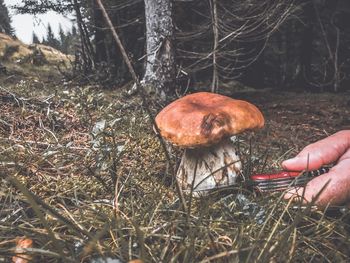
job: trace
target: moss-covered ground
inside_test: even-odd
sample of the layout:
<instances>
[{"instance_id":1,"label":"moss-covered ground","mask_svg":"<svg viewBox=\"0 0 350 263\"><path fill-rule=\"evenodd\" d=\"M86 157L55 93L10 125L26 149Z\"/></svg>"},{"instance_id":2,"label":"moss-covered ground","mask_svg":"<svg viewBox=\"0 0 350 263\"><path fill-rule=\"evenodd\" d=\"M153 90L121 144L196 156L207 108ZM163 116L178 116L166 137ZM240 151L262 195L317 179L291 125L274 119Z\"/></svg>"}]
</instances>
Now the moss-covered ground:
<instances>
[{"instance_id":1,"label":"moss-covered ground","mask_svg":"<svg viewBox=\"0 0 350 263\"><path fill-rule=\"evenodd\" d=\"M162 145L152 128L151 116L146 113L145 106L155 115L164 105L154 101L143 105L138 94L129 96L124 88L105 90L96 85L80 86L72 82L52 81L7 75L0 80L0 262L9 262L15 253L16 240L20 237L33 239L33 248L27 252L32 258L32 262L89 262L94 258L117 258L124 262L139 258L144 262L348 262L350 255L349 211L345 208L335 208L330 211L319 211L281 200L283 193L259 195L241 185L200 198L185 197L182 201L175 186L174 175L182 153L181 149L168 147L170 159L166 158ZM280 161L294 155L306 145L341 129L350 129L350 94L321 94L249 91L229 95L253 102L263 111L267 121L264 129L255 133L244 134L238 137L240 153L244 162L243 176L247 177L252 173L279 169Z\"/></svg>"}]
</instances>

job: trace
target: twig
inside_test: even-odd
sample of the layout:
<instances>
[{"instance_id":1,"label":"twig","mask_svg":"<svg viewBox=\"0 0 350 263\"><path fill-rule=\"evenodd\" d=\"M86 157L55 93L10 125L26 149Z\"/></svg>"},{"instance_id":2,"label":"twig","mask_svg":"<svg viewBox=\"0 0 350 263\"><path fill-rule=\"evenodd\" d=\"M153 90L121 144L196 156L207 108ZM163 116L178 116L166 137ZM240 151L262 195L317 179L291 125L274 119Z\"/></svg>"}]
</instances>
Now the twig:
<instances>
[{"instance_id":1,"label":"twig","mask_svg":"<svg viewBox=\"0 0 350 263\"><path fill-rule=\"evenodd\" d=\"M5 121L1 119L0 120L0 124L2 124L8 127L12 127L12 125L11 125Z\"/></svg>"},{"instance_id":2,"label":"twig","mask_svg":"<svg viewBox=\"0 0 350 263\"><path fill-rule=\"evenodd\" d=\"M22 192L26 198L26 201L31 205L41 221L47 230L49 235L57 248L61 247L61 243L59 243L59 240L55 237L54 233L51 228L50 228L42 210L45 210L45 212L50 214L65 224L71 229L78 234L82 234L92 239L93 236L87 231L83 229L76 225L68 219L61 215L61 213L47 204L40 198L32 192L18 180L15 176L11 176L4 173L0 170L0 177L6 180L11 183L14 187ZM58 251L63 251L59 249Z\"/></svg>"},{"instance_id":3,"label":"twig","mask_svg":"<svg viewBox=\"0 0 350 263\"><path fill-rule=\"evenodd\" d=\"M57 251L61 251L61 257L66 258L63 253L63 248L62 244L56 237L53 231L45 217L45 215L41 209L40 208L39 204L39 200L43 203L40 199L29 191L22 183L17 180L17 178L11 176L7 176L0 171L0 177L6 179L14 186L22 192L25 196L27 200L32 207L38 217L45 228L51 241L52 241L53 245Z\"/></svg>"},{"instance_id":4,"label":"twig","mask_svg":"<svg viewBox=\"0 0 350 263\"><path fill-rule=\"evenodd\" d=\"M91 149L87 147L83 147L65 146L58 143L48 143L35 141L27 140L23 140L11 138L4 138L0 137L0 141L4 141L11 142L20 143L37 146L42 147L50 147L61 148L65 148L75 150L84 150L86 151Z\"/></svg>"},{"instance_id":5,"label":"twig","mask_svg":"<svg viewBox=\"0 0 350 263\"><path fill-rule=\"evenodd\" d=\"M129 58L121 41L113 24L109 17L105 8L101 1L102 0L96 0L97 3L102 12L103 16L105 19L112 33L112 35L120 50L124 60L126 64L138 90L141 94L142 103L147 112L156 131L164 152L169 166L171 164L171 160L170 155L166 147L166 145L162 137L159 136L160 132L153 115L148 105L149 105L147 101L146 93L137 76L137 75ZM177 180L175 180L176 184L176 189L182 203L183 208L186 210L186 205L183 193L181 188Z\"/></svg>"},{"instance_id":6,"label":"twig","mask_svg":"<svg viewBox=\"0 0 350 263\"><path fill-rule=\"evenodd\" d=\"M219 39L218 19L217 8L217 0L211 0L210 3L212 7L212 23L214 38L213 49L212 53L213 53L212 57L213 69L212 84L211 91L215 93L216 92L218 92L219 77L218 74L217 55Z\"/></svg>"},{"instance_id":7,"label":"twig","mask_svg":"<svg viewBox=\"0 0 350 263\"><path fill-rule=\"evenodd\" d=\"M103 15L107 23L109 28L111 31L112 35L118 46L120 50L124 60L127 65L129 71L132 76L133 79L138 88L141 87L139 80L135 71L128 56L124 47L115 29L113 24L108 15L105 8L101 1L102 0L96 0L97 3L102 12Z\"/></svg>"},{"instance_id":8,"label":"twig","mask_svg":"<svg viewBox=\"0 0 350 263\"><path fill-rule=\"evenodd\" d=\"M199 262L202 263L208 263L212 262L221 258L228 257L233 255L238 254L244 251L248 251L254 248L250 247L246 247L248 248L233 249L235 250L226 251L219 253L218 254L207 258Z\"/></svg>"}]
</instances>

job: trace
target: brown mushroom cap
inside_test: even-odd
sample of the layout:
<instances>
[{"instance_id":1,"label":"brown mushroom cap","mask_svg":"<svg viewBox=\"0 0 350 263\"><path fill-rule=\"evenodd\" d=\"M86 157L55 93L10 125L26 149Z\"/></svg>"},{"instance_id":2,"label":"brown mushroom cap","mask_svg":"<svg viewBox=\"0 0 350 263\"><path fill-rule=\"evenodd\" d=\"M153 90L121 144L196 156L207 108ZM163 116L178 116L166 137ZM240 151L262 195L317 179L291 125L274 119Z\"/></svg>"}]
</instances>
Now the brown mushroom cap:
<instances>
[{"instance_id":1,"label":"brown mushroom cap","mask_svg":"<svg viewBox=\"0 0 350 263\"><path fill-rule=\"evenodd\" d=\"M252 104L241 100L237 100L218 94L206 92L199 92L181 98L171 103L167 106L157 115L155 120L162 137L174 144L183 147L197 147L208 146L217 143L225 137L229 137L238 134L247 130L252 130L264 127L264 117L258 108Z\"/></svg>"}]
</instances>

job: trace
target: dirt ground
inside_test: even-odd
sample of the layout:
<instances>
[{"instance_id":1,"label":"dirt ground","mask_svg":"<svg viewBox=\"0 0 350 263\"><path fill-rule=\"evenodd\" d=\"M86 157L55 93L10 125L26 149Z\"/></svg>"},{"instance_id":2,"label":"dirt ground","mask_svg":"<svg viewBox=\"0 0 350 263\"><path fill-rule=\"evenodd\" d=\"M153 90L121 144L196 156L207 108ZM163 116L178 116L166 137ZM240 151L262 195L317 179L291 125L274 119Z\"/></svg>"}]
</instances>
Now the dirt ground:
<instances>
[{"instance_id":1,"label":"dirt ground","mask_svg":"<svg viewBox=\"0 0 350 263\"><path fill-rule=\"evenodd\" d=\"M341 130L350 129L350 92L338 93L317 93L277 91L269 90L271 91L231 93L225 92L225 94L237 99L246 100L258 106L265 116L265 127L261 130L254 133L246 133L239 136L247 143L251 143L253 151L259 158L266 154L268 155L268 166L277 167L280 161L297 153L306 145L316 141ZM8 102L11 95L5 92L7 85L12 89L19 89L24 92L23 97L33 96L32 100L40 101L41 98L45 99L46 94L51 93L46 90L48 84L35 79L19 77L12 76L12 81L8 82L9 76L0 78L0 84L5 90L0 91L0 104L1 116L7 120L16 120L17 123L21 121L15 117L23 118L27 121L34 116L20 116L21 108L16 105ZM67 136L75 136L74 131L76 128L76 134L88 133L89 131L82 128L73 113L71 108L62 108L58 107L59 124L64 126L67 121L70 127L73 121L75 123ZM115 91L107 91L106 96L107 100L115 100L116 104L124 105L129 104L127 108L133 107L133 103L138 96L130 97L124 97L119 94L126 94L125 90L118 89ZM50 102L55 107L61 102L56 98ZM6 137L4 123L0 128L0 133ZM60 89L60 83L54 89ZM155 114L158 109L153 109ZM33 127L26 131L32 131ZM45 111L40 114L45 115ZM94 117L98 119L98 114ZM131 104L127 101L133 101ZM13 109L8 107L12 105ZM27 89L23 88L27 85ZM38 94L36 98L34 94ZM27 139L31 139L29 135Z\"/></svg>"},{"instance_id":2,"label":"dirt ground","mask_svg":"<svg viewBox=\"0 0 350 263\"><path fill-rule=\"evenodd\" d=\"M261 131L256 133L254 143L259 145L263 150L267 150L272 156L278 157L278 153L282 159L297 153L305 146L309 144L341 130L350 129L350 92L342 93L315 93L297 92L272 91L270 92L242 93L233 94L234 98L247 100L253 103L259 107L265 115L266 123L265 128Z\"/></svg>"}]
</instances>

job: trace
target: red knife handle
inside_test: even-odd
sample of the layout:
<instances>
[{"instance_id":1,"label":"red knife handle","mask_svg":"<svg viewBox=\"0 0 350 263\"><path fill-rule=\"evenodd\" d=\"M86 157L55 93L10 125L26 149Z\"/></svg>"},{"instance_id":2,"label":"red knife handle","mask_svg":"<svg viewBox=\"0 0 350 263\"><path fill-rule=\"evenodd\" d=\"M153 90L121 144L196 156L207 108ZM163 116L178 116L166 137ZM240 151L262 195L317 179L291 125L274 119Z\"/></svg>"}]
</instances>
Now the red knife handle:
<instances>
[{"instance_id":1,"label":"red knife handle","mask_svg":"<svg viewBox=\"0 0 350 263\"><path fill-rule=\"evenodd\" d=\"M250 179L254 181L258 181L262 180L267 181L279 179L290 178L294 178L300 175L303 172L291 171L278 171L280 172L271 173L255 174L250 177Z\"/></svg>"},{"instance_id":2,"label":"red knife handle","mask_svg":"<svg viewBox=\"0 0 350 263\"><path fill-rule=\"evenodd\" d=\"M271 192L284 190L290 187L299 187L304 186L313 178L320 175L328 172L330 168L328 167L323 167L319 169L311 171L281 171L273 173L257 174L253 175L250 177L252 185L257 191L262 192Z\"/></svg>"},{"instance_id":3,"label":"red knife handle","mask_svg":"<svg viewBox=\"0 0 350 263\"><path fill-rule=\"evenodd\" d=\"M309 171L280 171L272 173L267 173L257 174L251 175L250 179L254 181L267 180L267 181L279 179L285 179L289 178L292 179L299 176L314 177L315 177L328 172L330 169L330 167L321 167L320 169Z\"/></svg>"}]
</instances>

